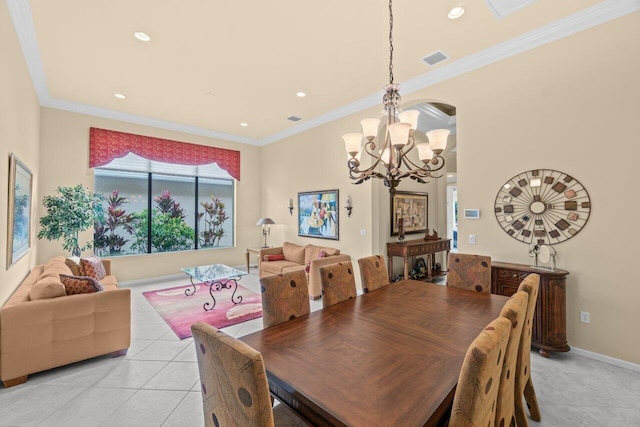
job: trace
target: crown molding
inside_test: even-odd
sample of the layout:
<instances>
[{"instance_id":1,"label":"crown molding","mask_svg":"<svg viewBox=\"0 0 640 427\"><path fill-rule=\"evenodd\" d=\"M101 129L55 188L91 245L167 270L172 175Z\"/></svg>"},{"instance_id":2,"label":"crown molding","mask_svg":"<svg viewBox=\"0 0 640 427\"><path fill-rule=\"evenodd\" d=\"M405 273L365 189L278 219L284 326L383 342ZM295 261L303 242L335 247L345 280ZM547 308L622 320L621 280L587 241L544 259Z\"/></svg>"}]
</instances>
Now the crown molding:
<instances>
[{"instance_id":1,"label":"crown molding","mask_svg":"<svg viewBox=\"0 0 640 427\"><path fill-rule=\"evenodd\" d=\"M28 0L5 0L9 10L39 101L42 106L160 128L258 146L263 146L381 104L382 90L373 94L279 132L260 139L254 139L186 125L174 122L125 113L57 99L50 97L36 36ZM445 65L437 69L408 80L401 84L405 95L425 88L496 62L541 46L635 12L640 11L640 0L605 0L591 7L531 31L509 40Z\"/></svg>"}]
</instances>

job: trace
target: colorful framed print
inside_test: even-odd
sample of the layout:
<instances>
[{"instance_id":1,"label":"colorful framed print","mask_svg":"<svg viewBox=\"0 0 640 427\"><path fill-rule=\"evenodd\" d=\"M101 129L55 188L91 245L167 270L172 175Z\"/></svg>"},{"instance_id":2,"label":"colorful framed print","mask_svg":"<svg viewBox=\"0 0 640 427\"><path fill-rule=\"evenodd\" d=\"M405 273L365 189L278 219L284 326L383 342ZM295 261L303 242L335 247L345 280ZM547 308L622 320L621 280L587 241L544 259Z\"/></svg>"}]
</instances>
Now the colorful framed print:
<instances>
[{"instance_id":1,"label":"colorful framed print","mask_svg":"<svg viewBox=\"0 0 640 427\"><path fill-rule=\"evenodd\" d=\"M8 220L7 247L7 269L27 253L30 248L31 232L32 182L32 173L14 154L10 154L9 177Z\"/></svg>"},{"instance_id":2,"label":"colorful framed print","mask_svg":"<svg viewBox=\"0 0 640 427\"><path fill-rule=\"evenodd\" d=\"M425 234L428 229L428 193L406 192L397 191L391 200L391 236L398 235L398 219L403 218L404 234Z\"/></svg>"},{"instance_id":3,"label":"colorful framed print","mask_svg":"<svg viewBox=\"0 0 640 427\"><path fill-rule=\"evenodd\" d=\"M309 237L339 240L339 211L338 207L339 193L338 189L322 191L302 192L298 193L298 235L304 237Z\"/></svg>"}]
</instances>

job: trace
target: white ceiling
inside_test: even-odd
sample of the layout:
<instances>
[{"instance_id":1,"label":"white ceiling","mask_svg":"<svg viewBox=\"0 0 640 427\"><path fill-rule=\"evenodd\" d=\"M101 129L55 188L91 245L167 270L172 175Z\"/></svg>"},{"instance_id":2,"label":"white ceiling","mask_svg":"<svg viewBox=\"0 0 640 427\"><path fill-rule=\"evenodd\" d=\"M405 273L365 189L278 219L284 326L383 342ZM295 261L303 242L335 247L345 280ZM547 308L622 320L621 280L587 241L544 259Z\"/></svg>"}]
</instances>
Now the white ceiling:
<instances>
[{"instance_id":1,"label":"white ceiling","mask_svg":"<svg viewBox=\"0 0 640 427\"><path fill-rule=\"evenodd\" d=\"M327 0L315 3L296 0L263 1L147 0L6 0L42 105L256 145L263 145L381 103L382 86L388 82L388 4L386 0ZM640 0L536 0L500 18L486 1L463 1L467 12L455 22L447 18L448 9L459 2L448 0L397 0L394 5L394 75L406 100L409 93L485 65L639 10ZM438 50L443 51L449 59L430 68L420 59ZM134 31L144 31L152 37L149 43L140 42L133 37ZM295 123L286 119L294 114L304 119ZM115 99L114 93L125 93L126 100ZM308 93L305 98L296 97L298 90Z\"/></svg>"}]
</instances>

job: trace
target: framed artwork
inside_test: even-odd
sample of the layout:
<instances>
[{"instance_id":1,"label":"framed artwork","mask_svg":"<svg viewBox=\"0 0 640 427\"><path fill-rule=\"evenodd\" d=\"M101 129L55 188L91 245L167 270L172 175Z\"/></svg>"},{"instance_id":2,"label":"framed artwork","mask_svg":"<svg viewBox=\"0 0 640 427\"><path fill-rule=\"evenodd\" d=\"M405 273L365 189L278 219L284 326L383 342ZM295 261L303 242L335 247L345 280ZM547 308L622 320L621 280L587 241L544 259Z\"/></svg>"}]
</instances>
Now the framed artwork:
<instances>
[{"instance_id":1,"label":"framed artwork","mask_svg":"<svg viewBox=\"0 0 640 427\"><path fill-rule=\"evenodd\" d=\"M391 235L394 236L398 234L398 219L402 218L404 227L405 234L425 234L428 229L428 193L406 192L397 191L392 197L391 202Z\"/></svg>"},{"instance_id":2,"label":"framed artwork","mask_svg":"<svg viewBox=\"0 0 640 427\"><path fill-rule=\"evenodd\" d=\"M298 235L304 237L310 237L339 240L339 205L338 207L339 194L338 190L327 190L323 191L302 192L298 193Z\"/></svg>"},{"instance_id":3,"label":"framed artwork","mask_svg":"<svg viewBox=\"0 0 640 427\"><path fill-rule=\"evenodd\" d=\"M7 269L28 252L30 248L31 213L32 199L32 173L14 154L10 154L9 177L8 220L7 245Z\"/></svg>"}]
</instances>

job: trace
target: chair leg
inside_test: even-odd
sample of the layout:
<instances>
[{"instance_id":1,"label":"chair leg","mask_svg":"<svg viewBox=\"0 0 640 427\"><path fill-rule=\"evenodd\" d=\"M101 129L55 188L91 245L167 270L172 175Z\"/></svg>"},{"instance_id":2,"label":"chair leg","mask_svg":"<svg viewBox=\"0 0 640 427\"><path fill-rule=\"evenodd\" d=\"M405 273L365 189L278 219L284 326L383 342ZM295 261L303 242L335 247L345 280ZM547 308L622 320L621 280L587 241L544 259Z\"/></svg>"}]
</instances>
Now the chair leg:
<instances>
[{"instance_id":1,"label":"chair leg","mask_svg":"<svg viewBox=\"0 0 640 427\"><path fill-rule=\"evenodd\" d=\"M516 425L519 427L528 427L528 419L526 415L523 403L523 396L519 393L517 393L514 400L515 405L515 409Z\"/></svg>"},{"instance_id":2,"label":"chair leg","mask_svg":"<svg viewBox=\"0 0 640 427\"><path fill-rule=\"evenodd\" d=\"M529 411L532 420L540 422L541 418L541 414L537 400L531 377L530 376L524 388L524 395Z\"/></svg>"},{"instance_id":3,"label":"chair leg","mask_svg":"<svg viewBox=\"0 0 640 427\"><path fill-rule=\"evenodd\" d=\"M7 388L22 384L26 382L28 377L29 376L25 375L23 376L7 380L3 380L4 389L5 388Z\"/></svg>"}]
</instances>

